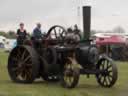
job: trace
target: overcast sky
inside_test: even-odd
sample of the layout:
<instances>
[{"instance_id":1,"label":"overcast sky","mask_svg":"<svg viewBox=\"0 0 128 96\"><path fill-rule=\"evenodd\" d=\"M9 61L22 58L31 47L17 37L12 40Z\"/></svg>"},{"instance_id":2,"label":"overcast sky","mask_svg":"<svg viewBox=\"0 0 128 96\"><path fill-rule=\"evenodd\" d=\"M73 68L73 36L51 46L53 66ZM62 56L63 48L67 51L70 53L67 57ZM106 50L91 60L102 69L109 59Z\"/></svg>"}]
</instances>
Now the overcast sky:
<instances>
[{"instance_id":1,"label":"overcast sky","mask_svg":"<svg viewBox=\"0 0 128 96\"><path fill-rule=\"evenodd\" d=\"M51 26L57 24L59 24L65 26L70 26L76 23L79 24L80 20L79 22L80 18L82 23L82 17L78 17L77 14L78 13L77 8L78 6L87 5L91 5L92 7L92 25L91 23L92 29L99 30L110 30L117 26L122 26L127 32L128 30L128 11L127 13L128 5L128 0L0 0L0 30L16 30L18 27L19 22L24 22L26 26L25 26L28 31L32 31L32 30L37 22L41 22L43 27L42 29L46 30ZM82 16L82 12L81 15L79 16Z\"/></svg>"}]
</instances>

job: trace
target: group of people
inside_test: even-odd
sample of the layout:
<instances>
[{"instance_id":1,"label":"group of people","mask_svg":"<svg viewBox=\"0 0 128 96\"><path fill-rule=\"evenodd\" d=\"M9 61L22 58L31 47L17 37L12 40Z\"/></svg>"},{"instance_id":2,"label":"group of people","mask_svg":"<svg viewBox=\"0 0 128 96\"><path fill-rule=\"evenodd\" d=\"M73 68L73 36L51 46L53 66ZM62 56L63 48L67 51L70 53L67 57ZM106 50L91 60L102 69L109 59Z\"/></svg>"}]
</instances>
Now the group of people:
<instances>
[{"instance_id":1,"label":"group of people","mask_svg":"<svg viewBox=\"0 0 128 96\"><path fill-rule=\"evenodd\" d=\"M25 39L26 41L28 34L25 28L24 27L24 23L20 23L19 25L19 29L17 31L17 45L22 45L24 42ZM34 28L32 35L32 36L34 39L38 38L42 38L41 24L39 23L37 23L36 28Z\"/></svg>"},{"instance_id":2,"label":"group of people","mask_svg":"<svg viewBox=\"0 0 128 96\"><path fill-rule=\"evenodd\" d=\"M81 34L79 33L81 33L76 24L74 27L74 29L70 28L67 29L67 33L65 38L70 41L80 41L81 37ZM19 27L20 25L20 27L17 31L17 45L21 45L25 43L24 42L27 38L27 34L28 36L27 32L24 27L24 23L20 23ZM42 39L43 36L41 28L41 24L39 23L37 23L36 28L34 28L32 35L34 45L36 46L38 43L37 41L40 39ZM70 39L72 40L69 40Z\"/></svg>"}]
</instances>

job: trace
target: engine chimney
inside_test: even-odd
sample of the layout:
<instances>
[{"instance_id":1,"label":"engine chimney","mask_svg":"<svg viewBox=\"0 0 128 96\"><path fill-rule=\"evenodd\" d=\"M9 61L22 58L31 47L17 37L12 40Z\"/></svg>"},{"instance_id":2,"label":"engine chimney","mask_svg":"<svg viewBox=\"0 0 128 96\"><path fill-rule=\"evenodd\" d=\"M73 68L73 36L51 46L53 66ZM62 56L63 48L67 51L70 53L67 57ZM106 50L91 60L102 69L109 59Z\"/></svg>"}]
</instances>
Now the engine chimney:
<instances>
[{"instance_id":1,"label":"engine chimney","mask_svg":"<svg viewBox=\"0 0 128 96\"><path fill-rule=\"evenodd\" d=\"M84 33L83 36L84 34L84 39L87 40L89 40L90 36L91 28L90 29L91 25L91 6L83 6L83 29Z\"/></svg>"}]
</instances>

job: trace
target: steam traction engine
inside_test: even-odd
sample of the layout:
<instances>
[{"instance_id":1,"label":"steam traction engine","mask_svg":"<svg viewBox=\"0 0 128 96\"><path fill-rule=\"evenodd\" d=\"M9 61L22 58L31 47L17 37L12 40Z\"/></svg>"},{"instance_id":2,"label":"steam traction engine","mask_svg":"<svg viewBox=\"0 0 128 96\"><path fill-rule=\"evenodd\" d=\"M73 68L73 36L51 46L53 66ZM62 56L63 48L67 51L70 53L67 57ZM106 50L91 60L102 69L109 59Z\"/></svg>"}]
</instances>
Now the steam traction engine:
<instances>
[{"instance_id":1,"label":"steam traction engine","mask_svg":"<svg viewBox=\"0 0 128 96\"><path fill-rule=\"evenodd\" d=\"M31 83L37 78L38 78L42 77L44 80L49 81L56 81L61 82L61 83L64 87L71 88L75 87L78 83L80 74L85 74L88 76L91 74L95 75L98 83L102 86L105 87L112 87L115 83L117 79L117 68L116 66L110 58L105 55L99 55L98 52L97 48L95 45L91 45L90 42L89 38L82 40L77 40L68 36L68 33L66 29L61 26L56 25L52 27L51 27L45 36L38 40L37 39L38 45L35 47L33 43L31 44L31 45L27 43L21 46L18 46L14 48L11 52L9 56L8 63L8 70L10 78L15 82L20 83ZM90 7L84 7L85 12L84 15L84 25L87 25L84 30L85 33L87 37L89 36L90 28L89 23L90 25ZM29 42L34 42L31 39Z\"/></svg>"}]
</instances>

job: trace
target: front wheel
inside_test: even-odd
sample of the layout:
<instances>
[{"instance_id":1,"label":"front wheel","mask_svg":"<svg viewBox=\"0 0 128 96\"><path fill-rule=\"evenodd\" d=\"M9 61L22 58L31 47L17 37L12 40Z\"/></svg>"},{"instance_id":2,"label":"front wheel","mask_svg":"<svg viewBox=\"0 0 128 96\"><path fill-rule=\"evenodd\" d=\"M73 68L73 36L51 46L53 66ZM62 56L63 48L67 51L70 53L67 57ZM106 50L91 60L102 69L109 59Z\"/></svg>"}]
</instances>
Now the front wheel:
<instances>
[{"instance_id":1,"label":"front wheel","mask_svg":"<svg viewBox=\"0 0 128 96\"><path fill-rule=\"evenodd\" d=\"M96 74L97 81L101 86L106 87L111 87L116 83L118 76L118 74L116 64L114 64L112 60L109 58L108 57L100 59L97 65L97 69L101 71L100 73Z\"/></svg>"},{"instance_id":2,"label":"front wheel","mask_svg":"<svg viewBox=\"0 0 128 96\"><path fill-rule=\"evenodd\" d=\"M64 67L64 71L63 72L61 80L62 79L61 81L63 82L61 82L63 87L69 88L73 88L78 84L80 75L80 69L78 67L74 67L75 64L73 64L72 60L69 59L68 63L67 61Z\"/></svg>"}]
</instances>

